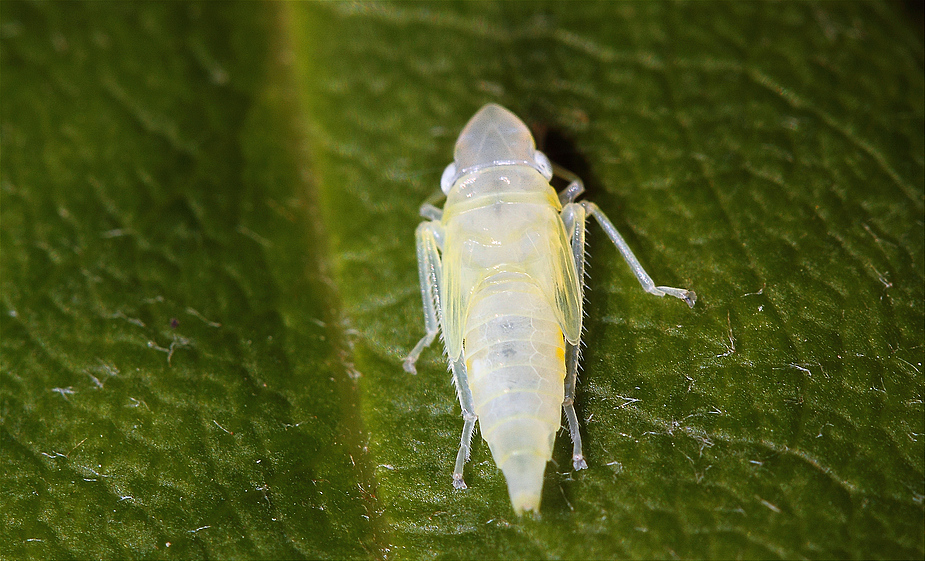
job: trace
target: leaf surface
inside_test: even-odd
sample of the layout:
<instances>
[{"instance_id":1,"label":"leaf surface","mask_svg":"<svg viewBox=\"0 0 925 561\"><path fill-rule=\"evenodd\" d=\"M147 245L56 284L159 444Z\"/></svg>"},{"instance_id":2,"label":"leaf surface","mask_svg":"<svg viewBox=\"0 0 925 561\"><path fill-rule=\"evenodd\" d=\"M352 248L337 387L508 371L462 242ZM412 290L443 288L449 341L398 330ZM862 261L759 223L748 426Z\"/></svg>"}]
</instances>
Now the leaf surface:
<instances>
[{"instance_id":1,"label":"leaf surface","mask_svg":"<svg viewBox=\"0 0 925 561\"><path fill-rule=\"evenodd\" d=\"M10 558L167 557L302 558L922 557L925 553L925 378L925 75L922 37L899 11L882 4L443 3L287 4L36 4L0 3L0 260L0 460L3 469L2 550ZM487 446L476 436L464 493L452 490L451 474L462 423L438 344L424 354L415 377L402 372L401 359L423 333L413 240L418 205L437 188L461 126L487 101L503 104L529 123L550 158L579 174L658 284L691 287L700 295L696 308L645 294L596 225L590 224L583 363L577 403L590 469L572 473L567 432L561 432L546 476L541 519L516 519Z\"/></svg>"}]
</instances>

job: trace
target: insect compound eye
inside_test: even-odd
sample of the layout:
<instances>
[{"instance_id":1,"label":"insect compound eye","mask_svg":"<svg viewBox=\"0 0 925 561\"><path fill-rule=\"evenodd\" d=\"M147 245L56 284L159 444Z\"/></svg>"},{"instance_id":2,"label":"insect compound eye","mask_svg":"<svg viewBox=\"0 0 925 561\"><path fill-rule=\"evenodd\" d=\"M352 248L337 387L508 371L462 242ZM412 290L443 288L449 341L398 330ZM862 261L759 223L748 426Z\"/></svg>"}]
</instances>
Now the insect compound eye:
<instances>
[{"instance_id":1,"label":"insect compound eye","mask_svg":"<svg viewBox=\"0 0 925 561\"><path fill-rule=\"evenodd\" d=\"M452 188L457 172L456 164L453 162L446 167L442 175L441 180L441 189L445 194L449 194L450 189Z\"/></svg>"},{"instance_id":2,"label":"insect compound eye","mask_svg":"<svg viewBox=\"0 0 925 561\"><path fill-rule=\"evenodd\" d=\"M538 171L545 177L547 181L552 179L553 173L551 162L543 152L537 150L534 154L534 158Z\"/></svg>"}]
</instances>

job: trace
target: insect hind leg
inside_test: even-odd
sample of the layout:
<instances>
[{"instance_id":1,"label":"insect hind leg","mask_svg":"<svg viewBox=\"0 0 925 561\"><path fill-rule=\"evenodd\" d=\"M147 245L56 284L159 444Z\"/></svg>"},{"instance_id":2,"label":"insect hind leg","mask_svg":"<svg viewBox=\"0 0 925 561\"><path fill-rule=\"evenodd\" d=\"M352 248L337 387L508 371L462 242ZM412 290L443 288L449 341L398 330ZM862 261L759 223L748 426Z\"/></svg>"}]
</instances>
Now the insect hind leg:
<instances>
[{"instance_id":1,"label":"insect hind leg","mask_svg":"<svg viewBox=\"0 0 925 561\"><path fill-rule=\"evenodd\" d=\"M575 470L586 469L588 466L582 451L582 442L577 414L574 405L574 401L577 376L577 370L579 359L579 344L566 343L566 365L565 398L562 405L565 413L573 446L572 462Z\"/></svg>"},{"instance_id":2,"label":"insect hind leg","mask_svg":"<svg viewBox=\"0 0 925 561\"><path fill-rule=\"evenodd\" d=\"M467 371L462 358L452 362L452 370L464 420L464 425L460 441L460 447L458 451L453 476L453 482L454 488L462 490L467 488L463 475L464 464L468 461L471 450L471 442L477 418L474 412L473 399L468 383Z\"/></svg>"},{"instance_id":3,"label":"insect hind leg","mask_svg":"<svg viewBox=\"0 0 925 561\"><path fill-rule=\"evenodd\" d=\"M572 463L575 470L587 469L587 464L582 451L582 443L579 424L574 402L580 351L580 340L573 343L566 341L566 372L564 392L565 394L562 406L565 413L573 445ZM586 210L581 204L573 203L567 203L563 209L562 216L568 235L579 281L583 290L585 255L585 244ZM571 186L560 194L560 198L570 190ZM582 188L580 181L576 178L578 185Z\"/></svg>"}]
</instances>

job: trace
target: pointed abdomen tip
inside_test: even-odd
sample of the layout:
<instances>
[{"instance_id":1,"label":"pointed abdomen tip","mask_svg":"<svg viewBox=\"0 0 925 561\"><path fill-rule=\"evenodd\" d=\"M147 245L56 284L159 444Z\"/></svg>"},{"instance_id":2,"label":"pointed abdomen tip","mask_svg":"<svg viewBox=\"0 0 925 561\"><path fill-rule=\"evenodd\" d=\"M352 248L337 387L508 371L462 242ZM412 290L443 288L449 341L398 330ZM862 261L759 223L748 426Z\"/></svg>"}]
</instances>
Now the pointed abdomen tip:
<instances>
[{"instance_id":1,"label":"pointed abdomen tip","mask_svg":"<svg viewBox=\"0 0 925 561\"><path fill-rule=\"evenodd\" d=\"M538 455L528 453L514 455L508 458L501 467L506 479L512 505L516 513L520 515L527 511L539 512L543 482L543 477L547 461Z\"/></svg>"}]
</instances>

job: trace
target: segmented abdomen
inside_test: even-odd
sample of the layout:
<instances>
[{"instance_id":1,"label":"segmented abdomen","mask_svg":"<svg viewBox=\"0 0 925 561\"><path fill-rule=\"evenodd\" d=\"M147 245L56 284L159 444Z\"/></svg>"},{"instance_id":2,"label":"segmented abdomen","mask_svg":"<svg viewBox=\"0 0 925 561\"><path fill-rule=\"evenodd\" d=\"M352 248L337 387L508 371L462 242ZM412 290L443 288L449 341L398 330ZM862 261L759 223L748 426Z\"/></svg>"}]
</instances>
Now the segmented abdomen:
<instances>
[{"instance_id":1,"label":"segmented abdomen","mask_svg":"<svg viewBox=\"0 0 925 561\"><path fill-rule=\"evenodd\" d=\"M487 280L472 297L466 326L464 347L469 383L482 436L489 445L495 462L504 471L514 509L518 511L538 508L546 463L551 457L556 433L560 425L565 373L563 336L549 303L536 285L525 275L508 274Z\"/></svg>"}]
</instances>

